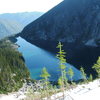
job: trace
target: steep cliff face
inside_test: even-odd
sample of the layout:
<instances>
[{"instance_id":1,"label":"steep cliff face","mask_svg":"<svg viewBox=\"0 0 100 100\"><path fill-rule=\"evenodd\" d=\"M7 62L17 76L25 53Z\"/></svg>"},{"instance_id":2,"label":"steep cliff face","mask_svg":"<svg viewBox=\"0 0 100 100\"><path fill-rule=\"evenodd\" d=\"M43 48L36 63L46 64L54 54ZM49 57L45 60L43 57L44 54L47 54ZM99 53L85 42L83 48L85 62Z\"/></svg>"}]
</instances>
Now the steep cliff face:
<instances>
[{"instance_id":1,"label":"steep cliff face","mask_svg":"<svg viewBox=\"0 0 100 100\"><path fill-rule=\"evenodd\" d=\"M100 50L99 46L100 42L100 0L65 0L52 9L41 17L24 28L24 29L20 35L28 41L35 44L47 49L50 50L50 49L55 47L56 42L60 41L64 43L65 47L64 47L65 49L68 53L68 61L75 65L81 66L79 65L88 66L92 66L92 65L96 60L99 55L100 55L99 50ZM90 67L86 67L88 69L88 73ZM50 46L51 45L53 46ZM78 63L80 64L77 64Z\"/></svg>"}]
</instances>

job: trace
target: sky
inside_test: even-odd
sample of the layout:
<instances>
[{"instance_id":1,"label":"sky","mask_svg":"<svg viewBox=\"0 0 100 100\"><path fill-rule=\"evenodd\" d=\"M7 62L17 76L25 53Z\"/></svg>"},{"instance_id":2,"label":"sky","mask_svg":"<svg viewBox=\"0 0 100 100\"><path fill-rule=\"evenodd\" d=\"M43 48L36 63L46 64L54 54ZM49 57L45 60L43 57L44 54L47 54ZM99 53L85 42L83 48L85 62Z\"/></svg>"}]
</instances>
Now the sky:
<instances>
[{"instance_id":1,"label":"sky","mask_svg":"<svg viewBox=\"0 0 100 100\"><path fill-rule=\"evenodd\" d=\"M64 0L0 0L0 13L9 13L24 12L29 12L33 11L46 12L52 8L56 5L60 3L60 2Z\"/></svg>"}]
</instances>

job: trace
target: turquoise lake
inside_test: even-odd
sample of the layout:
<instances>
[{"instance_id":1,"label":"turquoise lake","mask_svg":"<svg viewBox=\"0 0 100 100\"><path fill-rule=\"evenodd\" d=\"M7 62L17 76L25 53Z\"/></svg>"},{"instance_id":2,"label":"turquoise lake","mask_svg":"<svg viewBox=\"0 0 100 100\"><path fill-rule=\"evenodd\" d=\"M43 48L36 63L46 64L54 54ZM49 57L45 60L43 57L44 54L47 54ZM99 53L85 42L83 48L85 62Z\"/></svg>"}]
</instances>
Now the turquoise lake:
<instances>
[{"instance_id":1,"label":"turquoise lake","mask_svg":"<svg viewBox=\"0 0 100 100\"><path fill-rule=\"evenodd\" d=\"M20 47L18 48L19 52L21 52L25 60L26 65L28 68L30 72L31 76L32 79L36 79L38 80L42 78L40 76L42 68L45 67L46 67L48 71L51 75L50 80L53 81L57 80L60 75L60 71L58 62L59 62L55 56L51 53L38 47L37 46L30 43L23 39L24 38L18 37L17 40L16 44L17 43ZM66 71L67 70L71 67L74 71L74 75L75 74L73 78L74 80L78 80L81 79L81 75L80 71L70 64L67 63L66 65L67 67ZM68 75L67 77L69 78Z\"/></svg>"}]
</instances>

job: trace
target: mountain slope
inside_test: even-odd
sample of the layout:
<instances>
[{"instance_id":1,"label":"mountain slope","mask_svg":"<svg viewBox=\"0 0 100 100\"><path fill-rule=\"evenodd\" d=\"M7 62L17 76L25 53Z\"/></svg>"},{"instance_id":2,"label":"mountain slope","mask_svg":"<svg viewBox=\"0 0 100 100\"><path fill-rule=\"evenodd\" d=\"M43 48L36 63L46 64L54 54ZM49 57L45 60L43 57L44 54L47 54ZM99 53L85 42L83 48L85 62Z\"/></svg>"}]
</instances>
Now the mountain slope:
<instances>
[{"instance_id":1,"label":"mountain slope","mask_svg":"<svg viewBox=\"0 0 100 100\"><path fill-rule=\"evenodd\" d=\"M10 35L18 33L22 31L22 30L25 26L33 21L39 17L44 13L40 12L25 12L23 13L10 13L0 14L0 39Z\"/></svg>"},{"instance_id":2,"label":"mountain slope","mask_svg":"<svg viewBox=\"0 0 100 100\"><path fill-rule=\"evenodd\" d=\"M30 23L38 18L42 15L43 15L43 12L24 12L20 13L10 13L0 14L0 18L8 20L8 19L11 20L17 21L23 25L23 27L24 27Z\"/></svg>"},{"instance_id":3,"label":"mountain slope","mask_svg":"<svg viewBox=\"0 0 100 100\"><path fill-rule=\"evenodd\" d=\"M6 40L2 40L4 41L0 41L0 94L12 92L16 91L23 86L24 81L28 79L29 79L30 75L30 74L27 68L24 63L24 60L21 54L17 51L16 50L16 45L12 43L10 42L12 41Z\"/></svg>"},{"instance_id":4,"label":"mountain slope","mask_svg":"<svg viewBox=\"0 0 100 100\"><path fill-rule=\"evenodd\" d=\"M100 31L99 27L100 27L99 23L100 17L100 10L99 5L100 7L100 1L98 0L73 0L66 0L54 8L50 11L45 14L37 20L34 22L30 24L26 27L25 28L22 33L27 33L26 35L34 35L33 38L36 39L40 38L45 40L49 38L51 40L55 40L55 39L59 41L59 40L67 42L74 42L79 39L81 38L81 42L86 43L87 43L91 40L93 43L94 41L94 40L100 37L99 33ZM28 33L29 31L31 33Z\"/></svg>"},{"instance_id":5,"label":"mountain slope","mask_svg":"<svg viewBox=\"0 0 100 100\"><path fill-rule=\"evenodd\" d=\"M86 70L88 74L92 71L91 67L93 64L97 59L100 54L100 45L99 47L100 41L100 0L64 0L64 1L55 7L35 21L24 28L24 29L20 35L28 41L32 43L54 52L55 52L54 48L55 48L58 41L62 41L65 46L64 49L66 50L68 62L74 65L78 68L81 66L85 67Z\"/></svg>"},{"instance_id":6,"label":"mountain slope","mask_svg":"<svg viewBox=\"0 0 100 100\"><path fill-rule=\"evenodd\" d=\"M7 20L0 19L0 39L1 39L7 36L21 32L23 28L23 26L19 23L17 21Z\"/></svg>"}]
</instances>

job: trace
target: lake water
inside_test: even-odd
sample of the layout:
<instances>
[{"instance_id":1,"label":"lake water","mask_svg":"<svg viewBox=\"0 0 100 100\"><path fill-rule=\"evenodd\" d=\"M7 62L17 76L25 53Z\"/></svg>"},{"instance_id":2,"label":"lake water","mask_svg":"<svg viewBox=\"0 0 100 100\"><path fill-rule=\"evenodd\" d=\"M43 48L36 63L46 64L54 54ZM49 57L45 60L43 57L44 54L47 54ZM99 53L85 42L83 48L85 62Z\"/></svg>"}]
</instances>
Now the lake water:
<instances>
[{"instance_id":1,"label":"lake water","mask_svg":"<svg viewBox=\"0 0 100 100\"><path fill-rule=\"evenodd\" d=\"M24 38L19 37L18 36L16 44L17 43L20 47L18 48L19 52L21 52L25 60L25 62L30 72L31 76L31 78L39 80L37 79L41 79L40 75L41 73L42 68L45 67L46 67L48 71L51 75L51 76L50 80L53 81L57 80L58 76L59 78L60 72L60 71L58 63L59 62L56 57L52 54L48 52L47 51L40 48L35 45L32 44L23 39ZM67 68L67 70L71 67L74 71L75 74L73 78L75 80L79 80L81 78L81 74L79 70L78 70L73 66L69 64L66 64Z\"/></svg>"}]
</instances>

